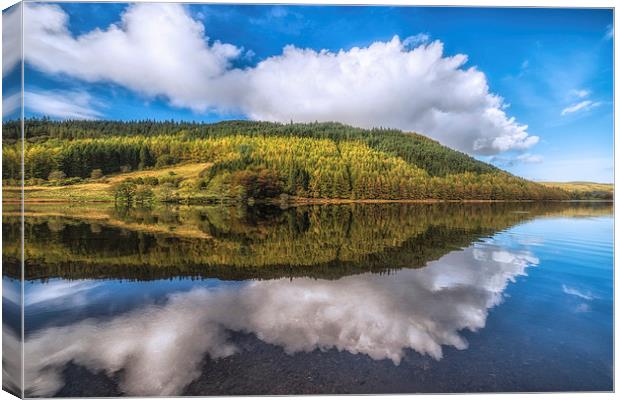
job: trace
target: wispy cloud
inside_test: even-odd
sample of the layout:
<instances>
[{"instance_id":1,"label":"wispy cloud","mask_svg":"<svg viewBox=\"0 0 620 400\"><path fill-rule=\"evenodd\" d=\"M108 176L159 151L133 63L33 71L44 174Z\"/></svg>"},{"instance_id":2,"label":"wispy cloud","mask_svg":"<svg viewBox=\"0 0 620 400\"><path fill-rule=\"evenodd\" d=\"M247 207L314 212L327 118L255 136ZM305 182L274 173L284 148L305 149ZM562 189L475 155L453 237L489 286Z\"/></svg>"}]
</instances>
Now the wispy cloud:
<instances>
[{"instance_id":1,"label":"wispy cloud","mask_svg":"<svg viewBox=\"0 0 620 400\"><path fill-rule=\"evenodd\" d=\"M501 156L495 156L491 157L489 161L494 164L501 167L512 167L519 164L532 164L541 163L545 160L541 155L528 153L524 153L513 157Z\"/></svg>"},{"instance_id":2,"label":"wispy cloud","mask_svg":"<svg viewBox=\"0 0 620 400\"><path fill-rule=\"evenodd\" d=\"M614 28L612 24L608 25L603 39L610 40L614 37Z\"/></svg>"},{"instance_id":3,"label":"wispy cloud","mask_svg":"<svg viewBox=\"0 0 620 400\"><path fill-rule=\"evenodd\" d=\"M24 95L24 105L27 110L44 115L64 119L96 119L102 117L102 113L94 109L99 103L86 92L82 91L27 91Z\"/></svg>"},{"instance_id":4,"label":"wispy cloud","mask_svg":"<svg viewBox=\"0 0 620 400\"><path fill-rule=\"evenodd\" d=\"M545 166L544 170L531 177L543 181L586 181L613 182L612 174L614 162L613 155L602 157L587 157L584 152L580 158L576 158L570 157L562 159L555 159L551 157L545 160Z\"/></svg>"},{"instance_id":5,"label":"wispy cloud","mask_svg":"<svg viewBox=\"0 0 620 400\"><path fill-rule=\"evenodd\" d=\"M99 286L101 284L87 279L86 281L53 281L44 285L28 287L25 293L25 304L30 306L42 303L68 301L77 306L85 303L88 297L85 293Z\"/></svg>"},{"instance_id":6,"label":"wispy cloud","mask_svg":"<svg viewBox=\"0 0 620 400\"><path fill-rule=\"evenodd\" d=\"M571 95L575 97L582 98L583 98L587 97L590 93L590 91L589 90L581 89L574 89L571 91Z\"/></svg>"},{"instance_id":7,"label":"wispy cloud","mask_svg":"<svg viewBox=\"0 0 620 400\"><path fill-rule=\"evenodd\" d=\"M561 114L562 116L580 111L587 111L599 106L602 102L594 102L590 100L585 100L567 107L562 110Z\"/></svg>"},{"instance_id":8,"label":"wispy cloud","mask_svg":"<svg viewBox=\"0 0 620 400\"><path fill-rule=\"evenodd\" d=\"M429 35L425 33L418 33L418 34L411 36L408 37L403 40L403 46L408 47L416 47L422 44L428 43L430 40L430 35Z\"/></svg>"},{"instance_id":9,"label":"wispy cloud","mask_svg":"<svg viewBox=\"0 0 620 400\"><path fill-rule=\"evenodd\" d=\"M581 303L575 308L575 312L580 313L590 312L591 310L591 306L585 303Z\"/></svg>"},{"instance_id":10,"label":"wispy cloud","mask_svg":"<svg viewBox=\"0 0 620 400\"><path fill-rule=\"evenodd\" d=\"M543 157L540 155L539 155L527 153L517 156L516 159L517 161L525 163L539 163L543 162Z\"/></svg>"},{"instance_id":11,"label":"wispy cloud","mask_svg":"<svg viewBox=\"0 0 620 400\"><path fill-rule=\"evenodd\" d=\"M268 26L272 29L278 31L296 35L301 34L303 29L308 23L304 18L302 14L295 12L288 8L277 5L267 9L268 11L264 13L259 17L253 17L248 19L248 22L255 25L264 26Z\"/></svg>"},{"instance_id":12,"label":"wispy cloud","mask_svg":"<svg viewBox=\"0 0 620 400\"><path fill-rule=\"evenodd\" d=\"M286 8L281 6L275 6L270 10L269 14L272 16L277 18L287 16L289 12L288 12Z\"/></svg>"}]
</instances>

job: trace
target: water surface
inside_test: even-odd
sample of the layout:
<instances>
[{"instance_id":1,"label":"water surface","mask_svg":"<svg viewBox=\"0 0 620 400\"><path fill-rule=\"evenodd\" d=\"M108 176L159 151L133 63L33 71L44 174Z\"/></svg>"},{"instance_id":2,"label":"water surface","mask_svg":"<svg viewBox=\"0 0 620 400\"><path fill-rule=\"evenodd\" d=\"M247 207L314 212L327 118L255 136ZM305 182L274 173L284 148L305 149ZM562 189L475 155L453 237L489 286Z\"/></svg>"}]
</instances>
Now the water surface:
<instances>
[{"instance_id":1,"label":"water surface","mask_svg":"<svg viewBox=\"0 0 620 400\"><path fill-rule=\"evenodd\" d=\"M31 205L26 217L25 352L25 379L27 396L185 395L520 391L608 391L613 389L612 351L613 243L612 207L607 204L509 204L345 205L281 208L273 207L186 207L149 210L116 210L102 206L89 208ZM5 286L19 269L17 243L5 245ZM5 234L17 229L18 219L8 211L2 220ZM10 328L3 340L11 340Z\"/></svg>"}]
</instances>

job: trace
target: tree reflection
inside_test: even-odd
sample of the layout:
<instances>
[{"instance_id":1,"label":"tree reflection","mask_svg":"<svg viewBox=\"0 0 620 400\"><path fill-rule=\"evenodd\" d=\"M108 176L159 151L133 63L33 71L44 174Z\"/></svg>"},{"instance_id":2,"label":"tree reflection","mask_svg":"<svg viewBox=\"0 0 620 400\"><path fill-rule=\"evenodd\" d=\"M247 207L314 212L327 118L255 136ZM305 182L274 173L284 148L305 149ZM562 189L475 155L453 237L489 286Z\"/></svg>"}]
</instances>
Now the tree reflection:
<instances>
[{"instance_id":1,"label":"tree reflection","mask_svg":"<svg viewBox=\"0 0 620 400\"><path fill-rule=\"evenodd\" d=\"M26 278L31 280L58 277L68 279L105 278L145 280L182 276L191 277L215 277L225 279L267 279L304 276L331 279L363 272L389 273L399 269L420 267L452 250L465 247L481 238L537 216L561 213L608 213L610 205L575 206L558 203L497 203L490 204L364 204L297 207L284 210L274 207L191 207L129 210L119 213L114 209L97 210L97 219L90 210L80 211L79 207L62 210L51 208L29 210L26 220ZM10 275L18 273L20 248L18 241L4 243L5 271ZM2 226L7 238L16 237L10 233L18 228L19 219L7 215Z\"/></svg>"}]
</instances>

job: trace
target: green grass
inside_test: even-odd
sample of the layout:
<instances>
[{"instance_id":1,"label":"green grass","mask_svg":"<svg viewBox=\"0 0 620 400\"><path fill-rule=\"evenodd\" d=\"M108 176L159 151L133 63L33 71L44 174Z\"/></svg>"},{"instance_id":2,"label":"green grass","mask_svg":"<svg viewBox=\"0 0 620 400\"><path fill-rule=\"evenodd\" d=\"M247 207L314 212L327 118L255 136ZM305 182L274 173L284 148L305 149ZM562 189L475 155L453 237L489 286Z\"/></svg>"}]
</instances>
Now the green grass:
<instances>
[{"instance_id":1,"label":"green grass","mask_svg":"<svg viewBox=\"0 0 620 400\"><path fill-rule=\"evenodd\" d=\"M160 177L169 176L171 172L183 180L190 180L198 178L200 172L209 167L209 163L191 163L189 164L181 164L165 168L124 173L82 183L64 186L46 186L42 185L28 186L24 187L24 194L26 202L114 202L114 185L126 179L151 176ZM19 195L20 187L13 187L7 186L3 190L5 200L19 200Z\"/></svg>"}]
</instances>

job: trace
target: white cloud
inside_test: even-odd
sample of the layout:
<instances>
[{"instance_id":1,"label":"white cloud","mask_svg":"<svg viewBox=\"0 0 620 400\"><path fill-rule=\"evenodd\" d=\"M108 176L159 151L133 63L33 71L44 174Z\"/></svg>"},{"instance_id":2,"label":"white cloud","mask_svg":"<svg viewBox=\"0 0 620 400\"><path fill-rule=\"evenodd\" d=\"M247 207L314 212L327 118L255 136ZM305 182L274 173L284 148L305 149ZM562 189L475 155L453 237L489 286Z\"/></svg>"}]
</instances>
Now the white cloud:
<instances>
[{"instance_id":1,"label":"white cloud","mask_svg":"<svg viewBox=\"0 0 620 400\"><path fill-rule=\"evenodd\" d=\"M203 357L222 358L242 351L229 338L227 331L251 333L264 342L282 347L288 353L333 349L366 355L376 360L387 359L399 364L407 348L441 359L443 345L465 350L469 346L461 333L465 330L475 331L484 328L489 309L501 303L506 286L540 261L527 251L509 251L488 242L450 253L420 269L407 269L388 276L365 274L345 277L335 281L304 278L289 280L253 281L243 285L196 289L171 295L165 303L146 305L112 318L92 318L59 327L47 327L28 336L25 349L27 391L33 396L52 396L62 385L61 374L67 361L111 375L119 372L121 390L132 395L179 395L184 387L200 375Z\"/></svg>"},{"instance_id":2,"label":"white cloud","mask_svg":"<svg viewBox=\"0 0 620 400\"><path fill-rule=\"evenodd\" d=\"M127 87L149 98L163 96L174 106L191 108L196 111L240 112L254 119L277 121L339 121L362 127L390 127L423 133L459 150L486 156L509 150L524 150L536 144L540 138L528 134L527 127L506 114L504 99L490 92L485 74L474 67L466 68L467 55L444 56L442 42L426 43L429 35L421 34L401 41L397 36L386 42L374 42L368 46L335 52L286 46L281 54L265 59L252 68L232 69L231 62L243 54L242 48L208 40L201 22L194 20L185 7L174 4L137 4L129 6L122 15L121 22L102 30L97 29L78 37L72 36L67 27L68 16L59 6L28 3L25 14L29 27L26 37L27 62L48 73L69 75L89 82L108 81Z\"/></svg>"},{"instance_id":3,"label":"white cloud","mask_svg":"<svg viewBox=\"0 0 620 400\"><path fill-rule=\"evenodd\" d=\"M570 106L563 109L561 113L562 116L580 111L587 111L599 106L602 103L598 102L594 102L590 100L585 100L578 103L576 103Z\"/></svg>"},{"instance_id":4,"label":"white cloud","mask_svg":"<svg viewBox=\"0 0 620 400\"><path fill-rule=\"evenodd\" d=\"M2 112L4 118L11 117L14 112L18 111L21 107L22 97L21 92L17 92L6 96L3 98L2 105Z\"/></svg>"},{"instance_id":5,"label":"white cloud","mask_svg":"<svg viewBox=\"0 0 620 400\"><path fill-rule=\"evenodd\" d=\"M254 119L282 121L339 121L362 127L386 126L421 132L450 146L470 153L491 154L512 149L526 149L539 141L537 137L528 135L526 126L518 124L504 113L502 99L489 93L485 75L474 68L461 69L467 58L463 55L443 57L443 44L437 41L408 51L397 36L388 42L375 42L368 47L336 52L318 51L287 46L282 55L271 57L259 63L255 68L229 75L235 82L244 82L245 94L239 99L242 110Z\"/></svg>"},{"instance_id":6,"label":"white cloud","mask_svg":"<svg viewBox=\"0 0 620 400\"><path fill-rule=\"evenodd\" d=\"M2 73L3 78L6 76L19 64L21 57L21 3L15 5L3 12L2 17Z\"/></svg>"},{"instance_id":7,"label":"white cloud","mask_svg":"<svg viewBox=\"0 0 620 400\"><path fill-rule=\"evenodd\" d=\"M88 93L81 91L26 91L24 94L24 105L26 110L53 117L65 119L95 119L99 118L103 115L93 107L98 103Z\"/></svg>"},{"instance_id":8,"label":"white cloud","mask_svg":"<svg viewBox=\"0 0 620 400\"><path fill-rule=\"evenodd\" d=\"M75 39L67 29L68 16L58 5L28 4L25 8L25 19L29 27L25 35L25 56L28 62L45 72L67 74L89 82L108 81L124 86L148 97L166 96L174 106L203 110L215 104L217 99L212 97L210 88L212 80L226 71L229 61L240 54L240 49L232 45L215 42L209 44L202 24L190 17L185 7L180 5L159 3L130 5L122 15L121 21L103 30L96 29Z\"/></svg>"}]
</instances>

